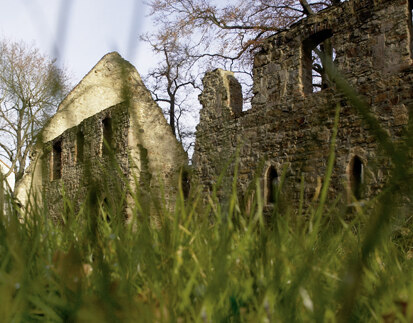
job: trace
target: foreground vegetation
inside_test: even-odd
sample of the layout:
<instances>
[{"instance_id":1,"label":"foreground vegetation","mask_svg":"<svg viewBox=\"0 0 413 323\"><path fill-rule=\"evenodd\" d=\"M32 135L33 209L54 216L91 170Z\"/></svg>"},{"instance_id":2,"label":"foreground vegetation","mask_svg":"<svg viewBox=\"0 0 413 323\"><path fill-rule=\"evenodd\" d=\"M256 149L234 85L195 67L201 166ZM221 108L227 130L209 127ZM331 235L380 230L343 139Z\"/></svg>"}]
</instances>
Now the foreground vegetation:
<instances>
[{"instance_id":1,"label":"foreground vegetation","mask_svg":"<svg viewBox=\"0 0 413 323\"><path fill-rule=\"evenodd\" d=\"M340 112L338 106L324 182L317 200L308 205L303 199L296 205L283 195L283 176L275 191L274 203L270 209L263 204L259 178L245 195L246 201L239 201L236 191L236 178L224 188L221 177L209 195L193 184L189 197L185 198L181 187L173 211L164 207L165 203L154 203L148 192L129 193L134 200L129 220L125 222L124 204L127 192L109 192L117 197L116 202L99 200L99 190L91 188L79 210L63 195L62 224L52 221L45 205L33 204L24 211L0 188L0 317L3 322L240 322L377 322L413 322L413 219L411 215L412 181L410 162L413 128L409 123L404 141L393 143L366 112L364 119L370 124L382 150L388 152L393 166L387 185L378 195L363 204L356 203L350 208L339 201L326 199L334 163L335 140Z\"/></svg>"},{"instance_id":2,"label":"foreground vegetation","mask_svg":"<svg viewBox=\"0 0 413 323\"><path fill-rule=\"evenodd\" d=\"M245 201L239 201L236 190L236 175L232 183L224 184L221 176L210 195L194 184L187 199L180 188L173 211L164 207L165 203L154 203L150 193L133 189L107 193L119 197L112 201L99 200L99 190L91 188L79 211L63 194L62 224L51 219L45 206L35 203L24 211L0 188L0 319L5 322L155 322L257 322L370 322L413 322L413 219L411 215L413 193L411 159L413 143L413 118L408 126L403 141L393 142L356 96L348 94L376 137L380 150L387 152L393 166L386 187L375 197L363 203L356 203L350 208L339 200L327 200L327 194L334 163L334 154L340 107L337 108L325 178L319 196L309 205L302 199L296 205L283 195L283 176L275 190L274 203L270 208L264 206L259 179L245 195ZM128 190L134 201L129 220L125 222L124 206Z\"/></svg>"},{"instance_id":3,"label":"foreground vegetation","mask_svg":"<svg viewBox=\"0 0 413 323\"><path fill-rule=\"evenodd\" d=\"M174 212L159 208L151 213L157 218L156 225L150 220L148 204L138 195L131 220L126 224L115 206L101 206L92 190L86 199L81 210L75 214L70 201L65 201L64 225L57 225L50 220L45 209L40 206L32 207L30 213L20 214L10 200L0 217L0 317L3 322L67 322L102 322L173 321L228 322L360 321L364 322L381 320L411 322L413 315L413 269L411 219L400 223L396 215L383 222L370 240L371 230L380 217L383 206L378 196L366 215L360 209L349 218L346 210L331 203L323 204L323 191L318 203L302 208L301 215L275 206L269 218L264 217L258 186L257 198L246 208L238 200L234 192L221 202L213 193L207 198L194 188L186 201L180 193Z\"/></svg>"}]
</instances>

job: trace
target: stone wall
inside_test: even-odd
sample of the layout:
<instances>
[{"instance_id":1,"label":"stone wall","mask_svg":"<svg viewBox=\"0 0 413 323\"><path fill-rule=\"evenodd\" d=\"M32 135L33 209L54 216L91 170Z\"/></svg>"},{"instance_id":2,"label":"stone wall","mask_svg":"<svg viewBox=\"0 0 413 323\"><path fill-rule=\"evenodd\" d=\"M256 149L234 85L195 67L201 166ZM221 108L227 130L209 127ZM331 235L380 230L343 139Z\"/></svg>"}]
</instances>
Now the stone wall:
<instances>
[{"instance_id":1,"label":"stone wall","mask_svg":"<svg viewBox=\"0 0 413 323\"><path fill-rule=\"evenodd\" d=\"M115 194L125 191L129 171L128 148L128 139L129 121L128 106L124 103L102 111L84 120L77 126L69 129L55 139L44 144L42 169L43 192L51 218L59 219L63 211L62 195L66 197L68 201L74 202L76 213L84 200L92 184L96 186L101 201L120 198ZM104 120L110 120L111 126L111 149L109 150L104 141ZM61 149L59 162L54 154L56 145L60 145ZM60 163L60 176L56 176L55 162Z\"/></svg>"},{"instance_id":2,"label":"stone wall","mask_svg":"<svg viewBox=\"0 0 413 323\"><path fill-rule=\"evenodd\" d=\"M135 68L115 51L104 56L69 94L60 104L57 112L50 120L44 128L34 150L34 157L25 176L18 186L16 194L23 205L27 205L30 199L37 199L38 204L43 197L43 203L47 206L52 217L59 219L64 209L63 196L74 202L75 211L79 210L80 204L85 200L86 194L92 186L96 188L100 203L109 203L113 200L119 201L119 194L125 194L127 208L123 209L126 217L134 202L133 193L144 192L149 206L173 207L176 196L181 168L187 165L187 156L182 147L173 134L160 108L152 98ZM110 149L105 148L104 139L110 142Z\"/></svg>"},{"instance_id":3,"label":"stone wall","mask_svg":"<svg viewBox=\"0 0 413 323\"><path fill-rule=\"evenodd\" d=\"M195 170L200 181L210 188L226 168L229 176L233 173L233 165L228 168L228 162L239 152L239 176L238 188L241 193L245 192L256 174L261 177L264 198L269 202L269 175L279 177L286 170L286 184L284 190L288 192L291 199L298 201L302 175L305 183L305 200L309 201L316 196L326 169L336 106L341 105L336 150L336 157L330 190L330 197L343 196L348 202L355 196L365 199L373 195L386 183L386 175L390 170L389 159L378 148L377 142L355 109L349 105L347 98L337 92L332 84L318 92L308 89L306 64L308 44L315 45L318 40L328 40L334 49L333 59L342 76L346 78L371 106L371 111L396 142L401 137L413 102L412 84L413 80L411 52L411 12L407 0L355 0L342 3L296 23L289 29L279 33L269 39L255 58L253 72L254 77L252 109L241 113L233 111L229 98L234 95L226 84L229 72L218 70L207 73L203 81L204 90L199 99L203 106L197 131L194 159Z\"/></svg>"}]
</instances>

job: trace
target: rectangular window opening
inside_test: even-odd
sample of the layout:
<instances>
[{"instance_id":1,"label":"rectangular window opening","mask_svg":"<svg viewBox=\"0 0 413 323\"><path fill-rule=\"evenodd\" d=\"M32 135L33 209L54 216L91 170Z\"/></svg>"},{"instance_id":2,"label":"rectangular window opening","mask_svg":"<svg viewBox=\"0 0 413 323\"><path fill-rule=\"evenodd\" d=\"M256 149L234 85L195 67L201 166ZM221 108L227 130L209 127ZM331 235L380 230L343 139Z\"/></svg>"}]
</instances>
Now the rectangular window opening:
<instances>
[{"instance_id":1,"label":"rectangular window opening","mask_svg":"<svg viewBox=\"0 0 413 323\"><path fill-rule=\"evenodd\" d=\"M278 179L278 174L275 167L271 165L267 171L266 180L267 189L266 187L267 204L274 204L276 201L276 194L278 182L279 178Z\"/></svg>"},{"instance_id":2,"label":"rectangular window opening","mask_svg":"<svg viewBox=\"0 0 413 323\"><path fill-rule=\"evenodd\" d=\"M319 54L324 55L328 59L330 58L334 61L336 57L336 53L333 47L332 36L333 35L331 30L326 30L319 32L303 41L302 46L302 78L303 90L305 94L316 93L331 86L327 76L324 65Z\"/></svg>"},{"instance_id":3,"label":"rectangular window opening","mask_svg":"<svg viewBox=\"0 0 413 323\"><path fill-rule=\"evenodd\" d=\"M53 144L52 157L52 180L60 179L62 175L62 145L61 141L58 141Z\"/></svg>"},{"instance_id":4,"label":"rectangular window opening","mask_svg":"<svg viewBox=\"0 0 413 323\"><path fill-rule=\"evenodd\" d=\"M102 146L102 155L108 155L109 153L112 149L113 133L112 126L112 120L110 117L106 117L106 118L102 120L103 135Z\"/></svg>"},{"instance_id":5,"label":"rectangular window opening","mask_svg":"<svg viewBox=\"0 0 413 323\"><path fill-rule=\"evenodd\" d=\"M322 90L330 87L330 84L328 78L321 60L317 53L313 49L312 54L312 93L318 92ZM335 49L331 47L328 53L326 54L333 58L331 59L334 61L336 56ZM321 52L325 53L325 50L323 44L317 45L317 50Z\"/></svg>"},{"instance_id":6,"label":"rectangular window opening","mask_svg":"<svg viewBox=\"0 0 413 323\"><path fill-rule=\"evenodd\" d=\"M78 130L76 138L76 162L78 163L82 163L84 160L84 142L85 140L83 132L80 130Z\"/></svg>"}]
</instances>

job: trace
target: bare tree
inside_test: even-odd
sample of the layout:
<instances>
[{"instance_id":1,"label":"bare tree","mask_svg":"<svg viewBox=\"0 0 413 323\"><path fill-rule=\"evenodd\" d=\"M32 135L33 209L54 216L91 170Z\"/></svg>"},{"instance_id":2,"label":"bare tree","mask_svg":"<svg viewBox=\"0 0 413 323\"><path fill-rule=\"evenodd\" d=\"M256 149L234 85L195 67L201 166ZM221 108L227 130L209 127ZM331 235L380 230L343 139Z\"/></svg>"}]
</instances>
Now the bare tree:
<instances>
[{"instance_id":1,"label":"bare tree","mask_svg":"<svg viewBox=\"0 0 413 323\"><path fill-rule=\"evenodd\" d=\"M187 151L191 146L190 140L195 134L185 124L182 120L191 109L188 98L193 91L199 90L199 85L196 84L196 76L192 75L192 65L195 61L189 52L191 49L183 47L172 38L168 41L164 41L159 39L153 40L146 35L141 38L150 44L154 52L162 57L162 61L155 67L151 69L145 77L145 81L149 88L155 101L159 103L163 109L164 113L169 118L169 123L173 133L184 146Z\"/></svg>"},{"instance_id":2,"label":"bare tree","mask_svg":"<svg viewBox=\"0 0 413 323\"><path fill-rule=\"evenodd\" d=\"M0 156L10 162L10 170L5 174L6 178L14 171L16 184L22 178L26 167L31 149L41 128L52 114L68 90L68 80L66 74L56 66L54 61L39 53L37 49L21 43L2 41L0 45Z\"/></svg>"},{"instance_id":3,"label":"bare tree","mask_svg":"<svg viewBox=\"0 0 413 323\"><path fill-rule=\"evenodd\" d=\"M251 64L251 52L265 39L276 32L286 28L298 20L322 9L339 2L338 0L319 1L319 2L303 0L259 0L249 1L237 0L229 1L224 5L217 5L215 1L207 0L152 0L149 4L151 11L150 13L157 28L155 34L158 42L178 42L186 46L197 47L199 53L195 55L199 58L206 58L218 61L233 68L241 62Z\"/></svg>"},{"instance_id":4,"label":"bare tree","mask_svg":"<svg viewBox=\"0 0 413 323\"><path fill-rule=\"evenodd\" d=\"M174 79L179 79L179 84L195 84L200 81L193 76L204 74L206 70L219 67L224 69L231 70L241 76L241 80L244 84L245 98L249 98L253 95L250 91L252 80L251 69L253 62L254 53L259 50L262 43L266 38L275 33L286 28L303 17L311 15L322 9L340 2L339 0L316 1L298 0L256 0L252 1L238 0L228 1L223 5L217 5L217 1L205 0L152 0L149 4L156 31L151 34L145 35L144 39L150 43L155 53L162 53L164 62L162 66L150 72L149 76L157 79L151 88L155 99L163 98L162 94L167 93L169 101L171 96L168 90ZM170 117L172 129L176 128ZM184 88L189 91L185 86L181 86L180 90Z\"/></svg>"}]
</instances>

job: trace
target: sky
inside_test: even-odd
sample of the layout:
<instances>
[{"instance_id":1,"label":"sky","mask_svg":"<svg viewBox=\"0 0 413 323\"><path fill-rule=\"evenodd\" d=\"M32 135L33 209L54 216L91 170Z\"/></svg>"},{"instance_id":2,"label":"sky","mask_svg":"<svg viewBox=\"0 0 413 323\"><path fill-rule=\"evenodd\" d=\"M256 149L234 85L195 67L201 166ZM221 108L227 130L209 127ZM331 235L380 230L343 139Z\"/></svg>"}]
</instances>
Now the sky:
<instances>
[{"instance_id":1,"label":"sky","mask_svg":"<svg viewBox=\"0 0 413 323\"><path fill-rule=\"evenodd\" d=\"M147 45L139 41L139 35L151 28L150 19L146 17L148 9L144 4L144 0L0 0L1 7L0 16L0 40L4 39L14 42L22 41L39 49L41 53L57 59L58 66L65 68L70 78L71 85L75 86L107 52L117 51L137 68L140 74L144 75L150 66L155 64L153 57ZM0 170L5 167L0 164Z\"/></svg>"},{"instance_id":2,"label":"sky","mask_svg":"<svg viewBox=\"0 0 413 323\"><path fill-rule=\"evenodd\" d=\"M141 76L145 75L149 68L156 65L157 61L147 44L139 40L139 35L149 31L153 28L148 14L149 8L143 3L147 0L0 0L0 40L22 41L39 49L41 53L57 60L57 64L66 70L72 87L79 83L82 79L105 54L112 51L116 51L136 67ZM198 122L198 116L195 112L182 117L183 122L195 130L195 126Z\"/></svg>"},{"instance_id":3,"label":"sky","mask_svg":"<svg viewBox=\"0 0 413 323\"><path fill-rule=\"evenodd\" d=\"M148 10L143 0L0 0L1 5L0 18L0 39L7 39L11 41L23 41L36 47L43 53L57 59L59 65L65 67L71 77L73 85L77 84L100 59L108 52L117 51L137 68L141 75L145 74L150 66L154 64L153 58L147 46L139 41L139 35L150 27L150 19L146 17Z\"/></svg>"}]
</instances>

